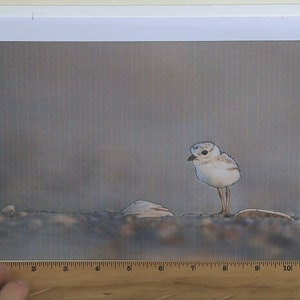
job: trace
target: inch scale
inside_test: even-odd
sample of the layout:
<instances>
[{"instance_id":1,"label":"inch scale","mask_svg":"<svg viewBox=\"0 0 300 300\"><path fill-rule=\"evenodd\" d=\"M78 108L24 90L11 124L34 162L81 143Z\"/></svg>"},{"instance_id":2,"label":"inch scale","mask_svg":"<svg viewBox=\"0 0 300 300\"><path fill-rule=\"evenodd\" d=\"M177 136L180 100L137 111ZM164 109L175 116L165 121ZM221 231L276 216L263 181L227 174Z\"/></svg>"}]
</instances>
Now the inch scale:
<instances>
[{"instance_id":1,"label":"inch scale","mask_svg":"<svg viewBox=\"0 0 300 300\"><path fill-rule=\"evenodd\" d=\"M158 261L120 260L48 261L0 261L10 268L14 278L23 278L29 281L31 286L30 299L105 299L221 299L265 299L270 296L274 299L300 299L300 261Z\"/></svg>"}]
</instances>

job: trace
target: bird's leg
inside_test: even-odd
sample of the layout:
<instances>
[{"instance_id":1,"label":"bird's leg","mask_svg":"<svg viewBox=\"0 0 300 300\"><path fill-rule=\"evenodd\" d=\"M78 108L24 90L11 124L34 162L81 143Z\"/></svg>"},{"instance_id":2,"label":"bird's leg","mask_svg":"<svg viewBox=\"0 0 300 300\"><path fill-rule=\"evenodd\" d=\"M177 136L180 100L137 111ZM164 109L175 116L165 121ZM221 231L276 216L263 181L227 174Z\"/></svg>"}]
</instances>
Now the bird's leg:
<instances>
[{"instance_id":1,"label":"bird's leg","mask_svg":"<svg viewBox=\"0 0 300 300\"><path fill-rule=\"evenodd\" d=\"M229 186L227 186L225 191L226 199L225 214L228 215L230 214L229 208L230 202L230 190Z\"/></svg>"},{"instance_id":2,"label":"bird's leg","mask_svg":"<svg viewBox=\"0 0 300 300\"><path fill-rule=\"evenodd\" d=\"M224 197L223 189L221 188L217 188L219 196L222 206L222 211L219 213L222 214L226 213L226 207Z\"/></svg>"}]
</instances>

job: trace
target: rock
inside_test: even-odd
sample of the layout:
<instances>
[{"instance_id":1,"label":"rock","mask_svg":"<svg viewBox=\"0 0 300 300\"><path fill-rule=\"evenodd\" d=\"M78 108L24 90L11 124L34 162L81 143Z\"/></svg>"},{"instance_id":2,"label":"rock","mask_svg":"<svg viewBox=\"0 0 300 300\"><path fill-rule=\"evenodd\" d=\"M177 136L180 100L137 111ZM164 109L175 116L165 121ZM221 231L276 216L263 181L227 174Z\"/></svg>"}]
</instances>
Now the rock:
<instances>
[{"instance_id":1,"label":"rock","mask_svg":"<svg viewBox=\"0 0 300 300\"><path fill-rule=\"evenodd\" d=\"M50 223L61 225L67 227L71 227L76 224L78 223L78 222L75 217L69 216L70 215L66 215L59 213L61 214L56 214L52 216L49 220Z\"/></svg>"},{"instance_id":2,"label":"rock","mask_svg":"<svg viewBox=\"0 0 300 300\"><path fill-rule=\"evenodd\" d=\"M137 200L129 205L129 206L125 207L120 213L125 216L135 216L139 218L153 218L169 216L174 216L174 215L169 209L162 206L161 205L146 201L142 200Z\"/></svg>"},{"instance_id":3,"label":"rock","mask_svg":"<svg viewBox=\"0 0 300 300\"><path fill-rule=\"evenodd\" d=\"M8 205L2 209L1 212L2 213L10 216L15 215L15 209L14 205Z\"/></svg>"},{"instance_id":4,"label":"rock","mask_svg":"<svg viewBox=\"0 0 300 300\"><path fill-rule=\"evenodd\" d=\"M296 220L290 215L285 213L273 211L266 210L260 209L246 209L241 211L240 211L235 214L235 217L254 218L271 218L269 217L275 218L279 218L288 220L292 221Z\"/></svg>"}]
</instances>

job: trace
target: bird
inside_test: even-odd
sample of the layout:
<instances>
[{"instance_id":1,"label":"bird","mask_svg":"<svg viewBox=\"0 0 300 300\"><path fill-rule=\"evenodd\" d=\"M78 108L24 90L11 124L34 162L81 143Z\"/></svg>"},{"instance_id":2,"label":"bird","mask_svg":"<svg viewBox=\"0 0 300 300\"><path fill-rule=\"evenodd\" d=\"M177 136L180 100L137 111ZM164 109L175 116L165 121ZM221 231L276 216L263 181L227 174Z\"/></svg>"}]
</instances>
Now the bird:
<instances>
[{"instance_id":1,"label":"bird","mask_svg":"<svg viewBox=\"0 0 300 300\"><path fill-rule=\"evenodd\" d=\"M193 162L195 168L195 172L197 177L200 181L205 183L217 189L220 200L221 201L222 209L220 213L226 216L230 216L229 204L230 206L230 186L234 184L241 179L241 173L240 168L238 164L230 155L225 152L221 151L219 146L212 142L207 141L194 144L190 149L191 154L187 160ZM225 190L225 198L224 198L224 188Z\"/></svg>"}]
</instances>

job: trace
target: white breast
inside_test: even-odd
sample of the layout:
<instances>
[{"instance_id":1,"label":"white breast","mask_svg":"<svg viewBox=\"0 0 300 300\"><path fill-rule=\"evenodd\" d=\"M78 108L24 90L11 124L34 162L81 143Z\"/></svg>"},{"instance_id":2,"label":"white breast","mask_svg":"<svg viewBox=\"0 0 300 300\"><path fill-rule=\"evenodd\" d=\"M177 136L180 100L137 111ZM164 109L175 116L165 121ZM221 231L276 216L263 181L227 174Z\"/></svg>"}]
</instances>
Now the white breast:
<instances>
[{"instance_id":1,"label":"white breast","mask_svg":"<svg viewBox=\"0 0 300 300\"><path fill-rule=\"evenodd\" d=\"M240 173L236 165L232 165L224 163L212 163L200 164L195 161L196 174L199 180L217 188L222 188L233 184L240 179Z\"/></svg>"}]
</instances>

